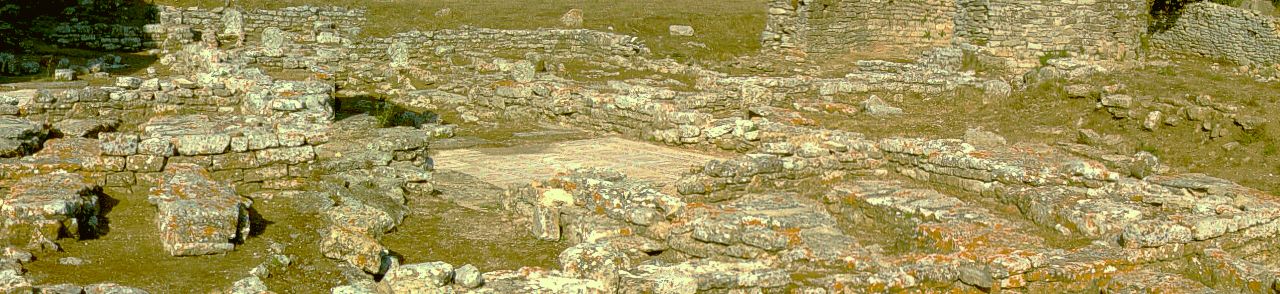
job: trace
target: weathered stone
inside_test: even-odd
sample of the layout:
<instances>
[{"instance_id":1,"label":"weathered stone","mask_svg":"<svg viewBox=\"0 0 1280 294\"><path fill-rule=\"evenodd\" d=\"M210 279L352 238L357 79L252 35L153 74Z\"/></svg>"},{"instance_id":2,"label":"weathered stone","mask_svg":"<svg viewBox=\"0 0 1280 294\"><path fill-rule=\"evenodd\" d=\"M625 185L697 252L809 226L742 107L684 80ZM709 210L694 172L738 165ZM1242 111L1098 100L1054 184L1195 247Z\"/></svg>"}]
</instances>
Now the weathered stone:
<instances>
[{"instance_id":1,"label":"weathered stone","mask_svg":"<svg viewBox=\"0 0 1280 294\"><path fill-rule=\"evenodd\" d=\"M1254 116L1242 115L1235 118L1235 123L1240 126L1243 130L1250 131L1256 130L1266 125L1269 121L1265 118Z\"/></svg>"},{"instance_id":2,"label":"weathered stone","mask_svg":"<svg viewBox=\"0 0 1280 294\"><path fill-rule=\"evenodd\" d=\"M626 254L610 246L596 243L580 243L561 252L558 259L562 271L570 277L589 279L600 281L606 289L616 289L619 285L619 271L632 267Z\"/></svg>"},{"instance_id":3,"label":"weathered stone","mask_svg":"<svg viewBox=\"0 0 1280 294\"><path fill-rule=\"evenodd\" d=\"M138 150L139 142L138 136L133 134L117 133L104 133L99 135L101 142L101 148L103 155L122 156L128 156L137 154Z\"/></svg>"},{"instance_id":4,"label":"weathered stone","mask_svg":"<svg viewBox=\"0 0 1280 294\"><path fill-rule=\"evenodd\" d=\"M511 76L513 80L519 83L527 83L533 81L536 77L536 70L533 63L527 60L521 60L514 63L511 70Z\"/></svg>"},{"instance_id":5,"label":"weathered stone","mask_svg":"<svg viewBox=\"0 0 1280 294\"><path fill-rule=\"evenodd\" d=\"M671 25L669 28L670 35L675 36L694 36L695 32L693 27L685 25Z\"/></svg>"},{"instance_id":6,"label":"weathered stone","mask_svg":"<svg viewBox=\"0 0 1280 294\"><path fill-rule=\"evenodd\" d=\"M60 284L56 285L45 285L33 287L36 289L36 293L45 294L79 294L84 293L84 288L81 286L73 284Z\"/></svg>"},{"instance_id":7,"label":"weathered stone","mask_svg":"<svg viewBox=\"0 0 1280 294\"><path fill-rule=\"evenodd\" d=\"M632 293L690 293L714 290L737 290L758 291L785 286L791 279L786 270L775 268L756 262L733 263L712 261L703 259L690 261L667 266L649 265L642 265L627 271L622 277L624 288Z\"/></svg>"},{"instance_id":8,"label":"weathered stone","mask_svg":"<svg viewBox=\"0 0 1280 294\"><path fill-rule=\"evenodd\" d=\"M257 276L250 276L234 282L230 290L230 293L235 294L257 294L267 292L268 289L264 282Z\"/></svg>"},{"instance_id":9,"label":"weathered stone","mask_svg":"<svg viewBox=\"0 0 1280 294\"><path fill-rule=\"evenodd\" d=\"M100 283L98 284L86 285L83 289L85 294L146 294L149 293L141 289L120 285L113 283Z\"/></svg>"},{"instance_id":10,"label":"weathered stone","mask_svg":"<svg viewBox=\"0 0 1280 294\"><path fill-rule=\"evenodd\" d=\"M861 101L861 106L865 112L873 116L880 116L899 115L904 113L902 109L890 105L875 95L872 95L862 102Z\"/></svg>"},{"instance_id":11,"label":"weathered stone","mask_svg":"<svg viewBox=\"0 0 1280 294\"><path fill-rule=\"evenodd\" d=\"M369 234L367 230L353 227L337 226L330 226L324 233L320 243L321 253L330 258L342 260L368 273L377 274L385 273L390 264L386 262L390 257L389 252L373 237Z\"/></svg>"},{"instance_id":12,"label":"weathered stone","mask_svg":"<svg viewBox=\"0 0 1280 294\"><path fill-rule=\"evenodd\" d=\"M582 28L583 24L583 10L574 8L576 9L571 9L563 15L561 16L560 21L561 27L573 29Z\"/></svg>"},{"instance_id":13,"label":"weathered stone","mask_svg":"<svg viewBox=\"0 0 1280 294\"><path fill-rule=\"evenodd\" d=\"M178 154L189 156L220 154L227 151L231 140L230 136L226 134L192 134L190 135L180 135L175 138L175 147Z\"/></svg>"},{"instance_id":14,"label":"weathered stone","mask_svg":"<svg viewBox=\"0 0 1280 294\"><path fill-rule=\"evenodd\" d=\"M455 284L468 288L477 288L484 284L484 280L481 273L478 268L470 264L467 264L455 269L453 278Z\"/></svg>"},{"instance_id":15,"label":"weathered stone","mask_svg":"<svg viewBox=\"0 0 1280 294\"><path fill-rule=\"evenodd\" d=\"M261 150L256 152L256 163L262 165L267 165L280 163L285 164L297 164L314 160L316 156L312 146L300 146L298 147L292 147L276 148Z\"/></svg>"},{"instance_id":16,"label":"weathered stone","mask_svg":"<svg viewBox=\"0 0 1280 294\"><path fill-rule=\"evenodd\" d=\"M25 155L38 148L48 134L47 126L33 121L21 118L4 116L0 116L0 158L7 157L15 157Z\"/></svg>"},{"instance_id":17,"label":"weathered stone","mask_svg":"<svg viewBox=\"0 0 1280 294\"><path fill-rule=\"evenodd\" d=\"M388 286L393 293L438 293L447 292L445 289L449 286L454 277L454 267L448 263L438 262L403 265L388 271L382 282Z\"/></svg>"},{"instance_id":18,"label":"weathered stone","mask_svg":"<svg viewBox=\"0 0 1280 294\"><path fill-rule=\"evenodd\" d=\"M70 69L55 69L54 74L54 81L74 81L76 76L75 70Z\"/></svg>"},{"instance_id":19,"label":"weathered stone","mask_svg":"<svg viewBox=\"0 0 1280 294\"><path fill-rule=\"evenodd\" d=\"M1149 131L1153 131L1159 126L1162 121L1162 112L1158 111L1153 111L1148 113L1143 123L1143 128Z\"/></svg>"},{"instance_id":20,"label":"weathered stone","mask_svg":"<svg viewBox=\"0 0 1280 294\"><path fill-rule=\"evenodd\" d=\"M167 252L174 256L204 255L226 252L234 248L233 242L242 241L249 235L249 200L236 195L234 189L226 183L217 182L201 167L189 164L171 164L166 168L162 181L155 187L151 189L148 201L157 206L159 212L156 219L156 224L161 234L161 240Z\"/></svg>"},{"instance_id":21,"label":"weathered stone","mask_svg":"<svg viewBox=\"0 0 1280 294\"><path fill-rule=\"evenodd\" d=\"M280 29L275 27L268 27L261 32L261 42L264 48L275 49L283 48L288 42L286 33Z\"/></svg>"},{"instance_id":22,"label":"weathered stone","mask_svg":"<svg viewBox=\"0 0 1280 294\"><path fill-rule=\"evenodd\" d=\"M1092 85L1086 84L1074 84L1068 85L1063 88L1064 92L1066 93L1068 98L1083 99L1097 99L1100 94L1100 92L1098 88Z\"/></svg>"},{"instance_id":23,"label":"weathered stone","mask_svg":"<svg viewBox=\"0 0 1280 294\"><path fill-rule=\"evenodd\" d=\"M1001 146L1007 144L1006 138L992 132L980 129L970 128L964 133L964 139L966 142L978 147Z\"/></svg>"},{"instance_id":24,"label":"weathered stone","mask_svg":"<svg viewBox=\"0 0 1280 294\"><path fill-rule=\"evenodd\" d=\"M1188 228L1169 221L1151 220L1143 220L1126 227L1123 231L1121 237L1122 244L1130 248L1157 247L1163 245L1175 243L1185 243L1192 240L1192 231Z\"/></svg>"},{"instance_id":25,"label":"weathered stone","mask_svg":"<svg viewBox=\"0 0 1280 294\"><path fill-rule=\"evenodd\" d=\"M64 172L21 178L0 203L0 214L4 215L3 228L0 232L0 236L14 244L25 244L32 249L58 249L57 244L53 242L65 232L71 238L92 236L98 224L99 202L100 187L89 182L81 175Z\"/></svg>"},{"instance_id":26,"label":"weathered stone","mask_svg":"<svg viewBox=\"0 0 1280 294\"><path fill-rule=\"evenodd\" d=\"M1118 108L1127 109L1131 107L1133 103L1133 99L1131 96L1119 94L1109 95L1102 97L1100 101L1101 105L1108 107L1113 107Z\"/></svg>"},{"instance_id":27,"label":"weathered stone","mask_svg":"<svg viewBox=\"0 0 1280 294\"><path fill-rule=\"evenodd\" d=\"M58 122L53 125L54 130L66 137L96 138L98 133L113 131L120 123L117 119L72 119Z\"/></svg>"}]
</instances>

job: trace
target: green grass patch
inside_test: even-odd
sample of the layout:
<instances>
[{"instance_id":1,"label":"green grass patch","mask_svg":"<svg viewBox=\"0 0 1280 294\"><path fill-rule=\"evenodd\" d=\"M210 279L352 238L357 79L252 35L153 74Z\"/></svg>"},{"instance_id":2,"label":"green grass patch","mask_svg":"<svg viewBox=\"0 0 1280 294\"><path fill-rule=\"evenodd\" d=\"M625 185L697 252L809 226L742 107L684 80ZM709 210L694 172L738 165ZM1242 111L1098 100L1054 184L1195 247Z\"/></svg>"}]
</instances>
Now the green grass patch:
<instances>
[{"instance_id":1,"label":"green grass patch","mask_svg":"<svg viewBox=\"0 0 1280 294\"><path fill-rule=\"evenodd\" d=\"M237 0L231 2L231 6L248 10L257 9L274 9L304 5L324 5L367 9L368 24L363 26L364 34L370 36L387 36L406 31L456 28L463 25L503 29L559 28L561 16L570 9L582 9L585 28L633 35L643 38L656 55L684 60L726 60L734 57L757 52L760 47L759 37L765 25L766 2L761 0L689 1L665 0L636 0L614 1L582 0L440 0L436 1L410 0L357 1L349 0L315 1L311 0ZM153 0L157 4L178 6L223 7L224 0ZM668 35L670 25L689 25L696 29L696 35L692 37L677 37ZM435 12L448 7L451 13L444 17L436 17ZM705 44L706 48L694 45L689 42Z\"/></svg>"}]
</instances>

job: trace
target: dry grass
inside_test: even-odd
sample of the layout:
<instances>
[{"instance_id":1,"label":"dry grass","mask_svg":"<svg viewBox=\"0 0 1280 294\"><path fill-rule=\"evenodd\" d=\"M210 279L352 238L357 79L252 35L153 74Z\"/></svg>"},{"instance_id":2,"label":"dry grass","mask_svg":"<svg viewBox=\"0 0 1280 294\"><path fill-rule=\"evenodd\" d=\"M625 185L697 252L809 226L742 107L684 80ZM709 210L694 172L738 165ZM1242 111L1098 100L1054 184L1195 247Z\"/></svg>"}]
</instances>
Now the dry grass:
<instances>
[{"instance_id":1,"label":"dry grass","mask_svg":"<svg viewBox=\"0 0 1280 294\"><path fill-rule=\"evenodd\" d=\"M690 1L666 0L637 0L615 1L583 0L440 0L436 1L410 0L357 1L349 0L315 1L311 0L233 0L231 6L247 9L271 9L304 5L328 5L368 9L369 24L364 26L365 34L372 36L387 36L402 31L454 28L464 25L505 29L557 28L560 16L571 9L582 9L584 17L584 28L615 32L642 37L658 56L676 58L682 60L724 60L737 56L754 53L759 50L759 36L765 24L766 5L763 0ZM224 0L152 0L157 4L180 6L222 7ZM695 37L673 37L668 34L669 25L690 25L698 31ZM435 12L448 7L452 13L446 17L435 17ZM686 44L691 42L706 44L706 49Z\"/></svg>"},{"instance_id":2,"label":"dry grass","mask_svg":"<svg viewBox=\"0 0 1280 294\"><path fill-rule=\"evenodd\" d=\"M1215 70L1212 61L1193 59L1182 59L1167 67L1148 67L1102 75L1084 83L1099 86L1125 84L1126 93L1135 97L1179 98L1189 95L1208 94L1216 101L1243 107L1240 113L1266 117L1270 122L1262 132L1246 133L1233 125L1224 126L1231 131L1224 137L1212 139L1195 123L1184 121L1177 126L1162 126L1155 132L1143 130L1141 118L1117 120L1104 110L1095 108L1096 100L1067 98L1062 89L1066 81L1045 81L1005 99L983 105L978 94L908 96L900 102L889 99L894 95L878 94L895 106L903 108L907 115L885 118L857 115L807 113L807 117L814 119L823 127L853 130L878 138L897 136L943 138L961 138L966 128L979 127L1004 135L1012 142L1036 142L1052 144L1058 142L1075 142L1077 128L1092 129L1102 133L1122 136L1133 149L1119 151L1128 154L1141 150L1154 153L1166 164L1178 171L1204 173L1238 182L1244 185L1280 194L1280 137L1280 114L1273 111L1280 108L1280 83L1258 83L1248 77L1229 73L1230 65L1220 65L1221 70ZM866 94L843 98L848 103L860 102ZM1231 151L1224 150L1223 145L1237 141L1242 145Z\"/></svg>"}]
</instances>

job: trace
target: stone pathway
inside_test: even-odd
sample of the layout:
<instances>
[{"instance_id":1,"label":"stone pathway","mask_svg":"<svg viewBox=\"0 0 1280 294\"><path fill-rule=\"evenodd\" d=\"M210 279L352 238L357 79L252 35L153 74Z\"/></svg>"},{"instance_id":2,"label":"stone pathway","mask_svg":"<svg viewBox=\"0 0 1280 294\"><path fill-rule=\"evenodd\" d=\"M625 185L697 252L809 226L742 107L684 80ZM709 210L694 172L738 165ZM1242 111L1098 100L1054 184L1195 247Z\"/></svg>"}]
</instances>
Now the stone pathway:
<instances>
[{"instance_id":1,"label":"stone pathway","mask_svg":"<svg viewBox=\"0 0 1280 294\"><path fill-rule=\"evenodd\" d=\"M486 182L502 187L512 184L525 184L552 176L557 171L565 171L572 167L614 168L632 178L659 183L672 183L691 166L702 166L706 161L721 158L714 156L612 137L605 138L500 148L445 150L432 156L436 169L458 171L478 178Z\"/></svg>"}]
</instances>

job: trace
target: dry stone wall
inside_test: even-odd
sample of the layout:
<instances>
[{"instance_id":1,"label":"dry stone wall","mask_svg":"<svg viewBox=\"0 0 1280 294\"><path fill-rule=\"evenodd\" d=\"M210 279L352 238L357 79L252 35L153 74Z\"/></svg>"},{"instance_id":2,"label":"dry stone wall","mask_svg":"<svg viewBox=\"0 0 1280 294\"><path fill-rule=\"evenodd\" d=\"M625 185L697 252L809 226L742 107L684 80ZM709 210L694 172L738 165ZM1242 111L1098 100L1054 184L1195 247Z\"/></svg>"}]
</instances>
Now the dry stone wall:
<instances>
[{"instance_id":1,"label":"dry stone wall","mask_svg":"<svg viewBox=\"0 0 1280 294\"><path fill-rule=\"evenodd\" d=\"M196 29L213 28L220 34L234 32L237 27L246 34L259 35L269 28L274 28L293 33L301 40L316 40L321 32L334 32L346 37L354 36L360 33L360 29L366 20L364 9L348 9L340 7L321 7L307 6L289 7L276 10L263 10L259 9L242 11L235 9L204 9L196 7L185 8L161 6L159 15L160 23L168 26L179 25L189 26Z\"/></svg>"},{"instance_id":2,"label":"dry stone wall","mask_svg":"<svg viewBox=\"0 0 1280 294\"><path fill-rule=\"evenodd\" d=\"M970 44L985 48L984 53L1007 60L1008 65L1019 68L1036 67L1041 56L1063 52L1110 60L1133 58L1140 47L1140 35L1144 32L1147 7L1144 1L1132 0L1078 1L1040 1L1033 3L1022 1L927 0L907 1L788 1L770 1L769 20L761 39L766 50L795 49L822 59L840 56L881 52L902 53L909 57L934 47L945 47L955 44Z\"/></svg>"},{"instance_id":3,"label":"dry stone wall","mask_svg":"<svg viewBox=\"0 0 1280 294\"><path fill-rule=\"evenodd\" d=\"M913 56L928 48L948 45L954 35L954 25L951 19L956 9L955 0L929 0L904 2L884 1L775 1L770 4L770 27L764 34L765 47L797 47L810 54L833 56L849 55L853 56L874 54L885 55Z\"/></svg>"},{"instance_id":4,"label":"dry stone wall","mask_svg":"<svg viewBox=\"0 0 1280 294\"><path fill-rule=\"evenodd\" d=\"M1238 9L1205 1L1187 5L1177 19L1173 26L1152 35L1151 42L1156 48L1199 55L1211 58L1228 60L1241 64L1251 64L1264 66L1280 62L1280 19L1253 11Z\"/></svg>"},{"instance_id":5,"label":"dry stone wall","mask_svg":"<svg viewBox=\"0 0 1280 294\"><path fill-rule=\"evenodd\" d=\"M1056 1L1033 1L1001 0L989 1L959 0L955 20L956 43L979 45L986 53L1009 61L1009 65L1020 68L1040 66L1039 57L1066 53L1081 57L1106 60L1123 60L1134 59L1141 48L1141 36L1146 30L1146 16L1149 7L1144 0Z\"/></svg>"}]
</instances>

